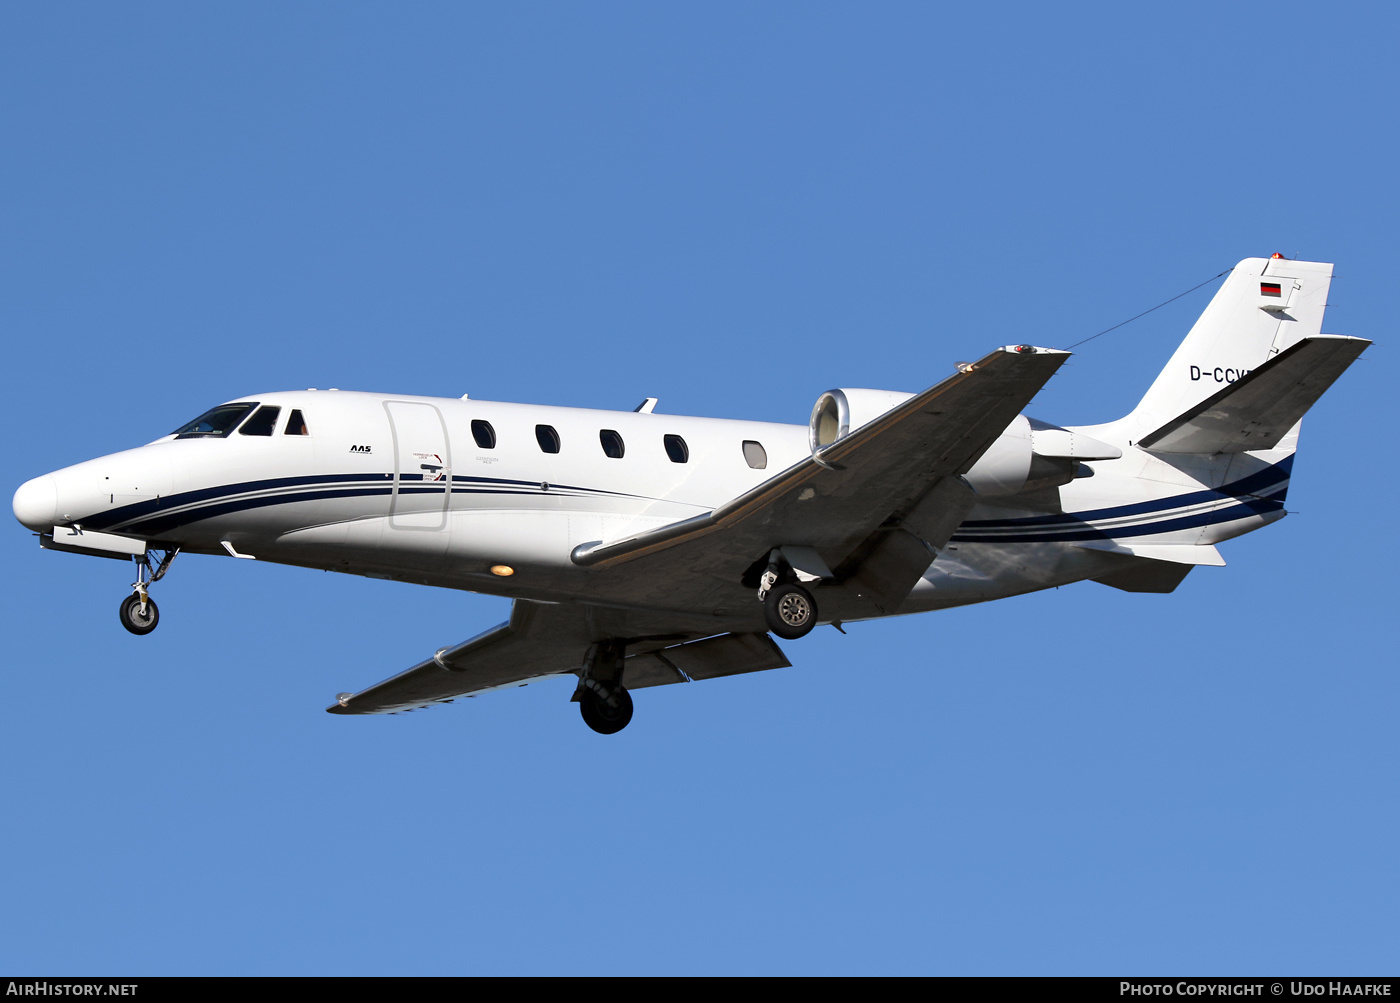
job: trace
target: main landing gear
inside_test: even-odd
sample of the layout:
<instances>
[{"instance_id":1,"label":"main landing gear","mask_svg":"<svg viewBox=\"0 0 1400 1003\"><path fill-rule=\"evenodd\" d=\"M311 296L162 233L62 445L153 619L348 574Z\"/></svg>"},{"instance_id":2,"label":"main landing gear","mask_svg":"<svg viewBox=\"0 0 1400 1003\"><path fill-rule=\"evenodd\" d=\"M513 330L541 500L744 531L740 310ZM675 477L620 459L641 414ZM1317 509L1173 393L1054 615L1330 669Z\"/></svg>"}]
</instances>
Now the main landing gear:
<instances>
[{"instance_id":1,"label":"main landing gear","mask_svg":"<svg viewBox=\"0 0 1400 1003\"><path fill-rule=\"evenodd\" d=\"M580 697L580 711L584 721L591 729L600 734L610 735L621 731L631 720L633 713L633 701L628 691L619 685L612 688L610 695L606 698L595 692L589 691Z\"/></svg>"},{"instance_id":2,"label":"main landing gear","mask_svg":"<svg viewBox=\"0 0 1400 1003\"><path fill-rule=\"evenodd\" d=\"M155 629L159 621L159 611L154 601L149 597L148 590L149 586L162 578L179 552L178 547L165 551L156 568L152 570L148 553L133 558L137 568L137 580L132 586L133 594L122 601L119 610L119 618L126 630L136 635L148 634Z\"/></svg>"},{"instance_id":3,"label":"main landing gear","mask_svg":"<svg viewBox=\"0 0 1400 1003\"><path fill-rule=\"evenodd\" d=\"M633 700L622 684L626 642L617 638L593 644L588 651L572 701L580 704L581 715L588 727L600 734L610 735L621 731L631 720L633 713Z\"/></svg>"},{"instance_id":4,"label":"main landing gear","mask_svg":"<svg viewBox=\"0 0 1400 1003\"><path fill-rule=\"evenodd\" d=\"M761 579L757 596L764 606L764 617L769 630L781 638L793 640L803 637L817 624L818 614L817 605L809 590L794 582L779 583L779 561L776 551Z\"/></svg>"}]
</instances>

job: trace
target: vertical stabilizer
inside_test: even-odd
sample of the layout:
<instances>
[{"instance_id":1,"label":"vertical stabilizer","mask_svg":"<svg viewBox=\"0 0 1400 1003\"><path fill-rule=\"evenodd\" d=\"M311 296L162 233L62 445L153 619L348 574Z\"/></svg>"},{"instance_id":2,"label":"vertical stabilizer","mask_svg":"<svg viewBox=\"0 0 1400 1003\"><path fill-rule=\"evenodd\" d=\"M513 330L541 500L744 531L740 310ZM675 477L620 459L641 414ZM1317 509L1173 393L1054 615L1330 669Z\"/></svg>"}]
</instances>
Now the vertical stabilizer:
<instances>
[{"instance_id":1,"label":"vertical stabilizer","mask_svg":"<svg viewBox=\"0 0 1400 1003\"><path fill-rule=\"evenodd\" d=\"M1333 268L1332 264L1273 258L1246 258L1235 267L1127 421L1131 439L1153 431L1190 410L1304 338L1320 334Z\"/></svg>"}]
</instances>

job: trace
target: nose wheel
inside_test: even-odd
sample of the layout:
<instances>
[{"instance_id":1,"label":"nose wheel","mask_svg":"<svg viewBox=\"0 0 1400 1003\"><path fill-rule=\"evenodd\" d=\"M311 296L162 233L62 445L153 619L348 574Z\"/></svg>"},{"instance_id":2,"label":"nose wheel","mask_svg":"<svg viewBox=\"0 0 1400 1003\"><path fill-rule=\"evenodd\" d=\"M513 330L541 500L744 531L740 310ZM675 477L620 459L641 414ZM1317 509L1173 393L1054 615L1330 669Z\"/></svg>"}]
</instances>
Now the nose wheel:
<instances>
[{"instance_id":1,"label":"nose wheel","mask_svg":"<svg viewBox=\"0 0 1400 1003\"><path fill-rule=\"evenodd\" d=\"M123 600L119 609L119 618L124 628L133 634L140 636L148 634L155 629L159 621L159 611L148 592L149 586L163 577L179 551L178 547L166 551L153 572L148 554L133 558L137 568L137 581L132 584L133 594Z\"/></svg>"},{"instance_id":2,"label":"nose wheel","mask_svg":"<svg viewBox=\"0 0 1400 1003\"><path fill-rule=\"evenodd\" d=\"M119 614L122 625L130 632L137 635L145 635L154 630L159 620L159 611L154 601L147 596L134 594L121 601Z\"/></svg>"}]
</instances>

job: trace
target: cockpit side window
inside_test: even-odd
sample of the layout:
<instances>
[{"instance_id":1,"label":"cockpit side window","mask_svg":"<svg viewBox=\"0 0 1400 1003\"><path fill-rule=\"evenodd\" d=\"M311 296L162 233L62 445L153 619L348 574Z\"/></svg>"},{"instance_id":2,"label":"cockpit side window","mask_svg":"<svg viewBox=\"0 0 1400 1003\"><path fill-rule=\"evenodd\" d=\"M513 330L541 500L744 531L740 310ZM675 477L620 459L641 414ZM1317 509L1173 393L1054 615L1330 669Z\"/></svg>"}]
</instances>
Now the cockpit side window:
<instances>
[{"instance_id":1,"label":"cockpit side window","mask_svg":"<svg viewBox=\"0 0 1400 1003\"><path fill-rule=\"evenodd\" d=\"M262 406L239 429L240 435L257 436L273 436L281 408L274 406Z\"/></svg>"},{"instance_id":2,"label":"cockpit side window","mask_svg":"<svg viewBox=\"0 0 1400 1003\"><path fill-rule=\"evenodd\" d=\"M222 405L208 411L197 418L176 430L173 434L178 438L215 437L227 437L244 417L258 406L256 402L242 402Z\"/></svg>"},{"instance_id":3,"label":"cockpit side window","mask_svg":"<svg viewBox=\"0 0 1400 1003\"><path fill-rule=\"evenodd\" d=\"M304 436L309 435L309 430L302 413L301 409L295 409L291 411L284 433L285 435L300 435Z\"/></svg>"}]
</instances>

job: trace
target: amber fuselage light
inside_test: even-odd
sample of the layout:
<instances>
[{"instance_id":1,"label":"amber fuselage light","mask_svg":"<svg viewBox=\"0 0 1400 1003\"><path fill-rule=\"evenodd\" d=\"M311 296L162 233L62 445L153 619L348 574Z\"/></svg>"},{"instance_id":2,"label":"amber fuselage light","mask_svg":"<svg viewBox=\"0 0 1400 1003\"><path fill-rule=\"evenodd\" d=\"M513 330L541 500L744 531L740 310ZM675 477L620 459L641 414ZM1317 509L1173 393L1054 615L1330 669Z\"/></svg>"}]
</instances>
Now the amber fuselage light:
<instances>
[{"instance_id":1,"label":"amber fuselage light","mask_svg":"<svg viewBox=\"0 0 1400 1003\"><path fill-rule=\"evenodd\" d=\"M490 568L492 574L503 577L507 577L514 574L514 568L504 565L495 565Z\"/></svg>"}]
</instances>

